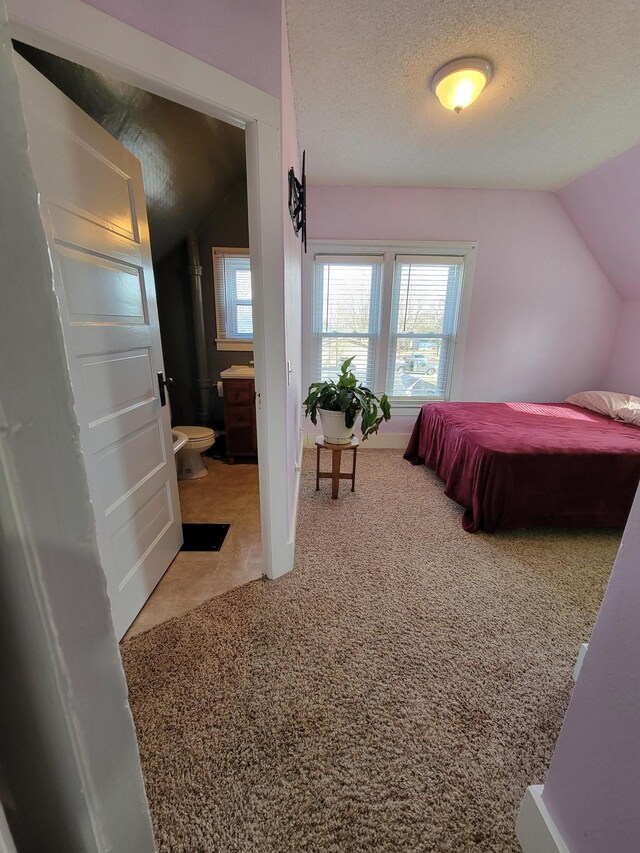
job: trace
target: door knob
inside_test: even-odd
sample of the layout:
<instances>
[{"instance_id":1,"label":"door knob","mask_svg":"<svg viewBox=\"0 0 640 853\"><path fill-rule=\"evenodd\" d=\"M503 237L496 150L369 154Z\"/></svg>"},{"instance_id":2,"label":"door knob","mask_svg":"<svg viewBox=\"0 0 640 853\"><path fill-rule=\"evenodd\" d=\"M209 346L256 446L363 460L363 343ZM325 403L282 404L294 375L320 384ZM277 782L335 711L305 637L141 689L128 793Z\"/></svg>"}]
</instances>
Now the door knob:
<instances>
[{"instance_id":1,"label":"door knob","mask_svg":"<svg viewBox=\"0 0 640 853\"><path fill-rule=\"evenodd\" d=\"M170 376L165 378L163 372L157 372L158 381L160 402L162 407L166 405L166 394L165 389L173 385L173 380Z\"/></svg>"}]
</instances>

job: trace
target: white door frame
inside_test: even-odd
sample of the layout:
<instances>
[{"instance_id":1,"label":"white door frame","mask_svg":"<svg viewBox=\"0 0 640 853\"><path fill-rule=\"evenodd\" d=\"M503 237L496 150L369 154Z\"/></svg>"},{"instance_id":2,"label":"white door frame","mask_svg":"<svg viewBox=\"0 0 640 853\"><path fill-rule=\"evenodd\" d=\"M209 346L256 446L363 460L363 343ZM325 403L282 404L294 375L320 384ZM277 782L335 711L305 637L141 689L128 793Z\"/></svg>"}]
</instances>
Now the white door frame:
<instances>
[{"instance_id":1,"label":"white door frame","mask_svg":"<svg viewBox=\"0 0 640 853\"><path fill-rule=\"evenodd\" d=\"M255 286L253 303L259 467L262 541L266 575L274 579L290 570L293 564L293 541L289 541L286 484L286 389L284 335L283 244L280 114L280 100L77 0L7 0L10 36L71 61L93 68L168 99L245 129L246 141L249 225L252 276Z\"/></svg>"}]
</instances>

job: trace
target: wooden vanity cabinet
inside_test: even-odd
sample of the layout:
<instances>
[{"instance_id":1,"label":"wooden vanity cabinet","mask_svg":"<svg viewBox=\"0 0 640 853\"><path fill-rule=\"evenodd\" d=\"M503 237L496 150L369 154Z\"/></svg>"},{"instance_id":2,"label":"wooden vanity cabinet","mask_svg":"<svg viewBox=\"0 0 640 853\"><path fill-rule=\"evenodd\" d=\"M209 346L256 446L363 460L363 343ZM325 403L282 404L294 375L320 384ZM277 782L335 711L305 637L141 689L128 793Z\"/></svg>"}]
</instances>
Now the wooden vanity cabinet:
<instances>
[{"instance_id":1,"label":"wooden vanity cabinet","mask_svg":"<svg viewBox=\"0 0 640 853\"><path fill-rule=\"evenodd\" d=\"M255 399L255 386L253 378L223 379L223 391L227 453L232 462L234 457L257 456L257 445Z\"/></svg>"}]
</instances>

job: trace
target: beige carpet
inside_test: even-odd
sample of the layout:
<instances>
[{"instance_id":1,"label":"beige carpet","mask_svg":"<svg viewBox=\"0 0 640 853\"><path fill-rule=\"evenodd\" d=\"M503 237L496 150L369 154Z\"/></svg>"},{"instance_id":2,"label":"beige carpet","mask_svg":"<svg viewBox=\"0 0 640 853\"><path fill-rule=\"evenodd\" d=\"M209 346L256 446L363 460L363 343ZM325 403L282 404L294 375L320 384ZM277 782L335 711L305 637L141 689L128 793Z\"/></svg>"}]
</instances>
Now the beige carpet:
<instances>
[{"instance_id":1,"label":"beige carpet","mask_svg":"<svg viewBox=\"0 0 640 853\"><path fill-rule=\"evenodd\" d=\"M234 853L298 853L518 851L513 831L515 813L526 784L542 782L570 693L572 668L580 643L588 637L619 542L620 531L536 531L469 535L460 528L461 509L443 496L441 484L430 471L404 462L399 451L364 451L359 454L357 491L352 495L344 483L339 501L330 501L328 481L315 494L311 455L306 455L300 503L296 570L278 582L254 581L125 643L123 653L158 847L162 853Z\"/></svg>"}]
</instances>

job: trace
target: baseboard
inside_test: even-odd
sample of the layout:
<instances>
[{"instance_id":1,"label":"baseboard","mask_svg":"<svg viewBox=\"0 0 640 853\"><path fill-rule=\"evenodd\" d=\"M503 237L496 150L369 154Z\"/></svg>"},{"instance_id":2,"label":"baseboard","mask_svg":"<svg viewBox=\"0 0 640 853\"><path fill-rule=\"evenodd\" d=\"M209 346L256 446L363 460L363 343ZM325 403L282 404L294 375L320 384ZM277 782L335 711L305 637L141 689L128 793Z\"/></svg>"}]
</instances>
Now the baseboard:
<instances>
[{"instance_id":1,"label":"baseboard","mask_svg":"<svg viewBox=\"0 0 640 853\"><path fill-rule=\"evenodd\" d=\"M584 660L588 647L588 643L583 643L580 648L576 662L574 666L573 673L573 680L575 683L578 679Z\"/></svg>"},{"instance_id":2,"label":"baseboard","mask_svg":"<svg viewBox=\"0 0 640 853\"><path fill-rule=\"evenodd\" d=\"M516 823L516 835L522 849L523 853L570 853L542 799L543 785L528 787L521 804Z\"/></svg>"},{"instance_id":3,"label":"baseboard","mask_svg":"<svg viewBox=\"0 0 640 853\"><path fill-rule=\"evenodd\" d=\"M389 449L393 448L400 449L405 449L409 443L410 434L400 434L378 433L371 436L365 441L361 443L360 449ZM312 449L315 445L316 433L304 432L304 446Z\"/></svg>"},{"instance_id":4,"label":"baseboard","mask_svg":"<svg viewBox=\"0 0 640 853\"><path fill-rule=\"evenodd\" d=\"M299 499L301 480L301 476L302 458L305 444L304 439L306 434L302 432L298 455L295 466L295 480L293 506L293 516L291 522L290 534L288 544L293 552L295 545ZM293 563L293 554L290 561Z\"/></svg>"}]
</instances>

